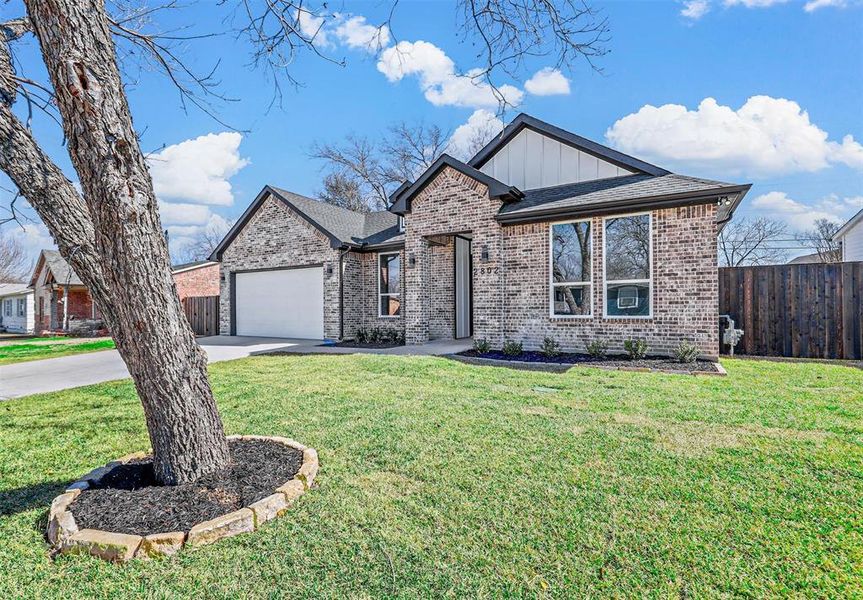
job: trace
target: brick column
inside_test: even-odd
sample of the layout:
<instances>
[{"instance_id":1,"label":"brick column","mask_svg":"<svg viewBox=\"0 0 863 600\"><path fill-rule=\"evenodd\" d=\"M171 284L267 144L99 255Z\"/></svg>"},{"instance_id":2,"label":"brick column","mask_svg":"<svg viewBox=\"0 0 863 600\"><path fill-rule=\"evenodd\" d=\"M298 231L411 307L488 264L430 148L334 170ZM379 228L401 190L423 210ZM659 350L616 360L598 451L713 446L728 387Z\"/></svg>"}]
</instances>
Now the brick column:
<instances>
[{"instance_id":1,"label":"brick column","mask_svg":"<svg viewBox=\"0 0 863 600\"><path fill-rule=\"evenodd\" d=\"M406 293L405 303L403 307L405 318L406 344L412 345L425 344L429 339L429 296L430 274L431 268L429 246L426 240L418 236L407 234L405 245L405 264L404 269ZM411 266L412 257L416 264Z\"/></svg>"}]
</instances>

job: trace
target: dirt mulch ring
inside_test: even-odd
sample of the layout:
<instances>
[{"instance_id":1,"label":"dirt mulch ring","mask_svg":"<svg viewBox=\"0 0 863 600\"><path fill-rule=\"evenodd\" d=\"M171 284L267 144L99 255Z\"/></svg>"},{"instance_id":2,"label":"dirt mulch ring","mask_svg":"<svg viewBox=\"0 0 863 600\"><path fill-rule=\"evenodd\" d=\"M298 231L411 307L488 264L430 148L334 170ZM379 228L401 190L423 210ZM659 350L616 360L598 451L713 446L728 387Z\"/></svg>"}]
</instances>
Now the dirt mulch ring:
<instances>
[{"instance_id":1,"label":"dirt mulch ring","mask_svg":"<svg viewBox=\"0 0 863 600\"><path fill-rule=\"evenodd\" d=\"M380 349L385 349L403 346L406 344L399 342L379 342L377 343L367 342L347 341L343 341L332 344L323 344L323 346L331 346L349 348Z\"/></svg>"},{"instance_id":2,"label":"dirt mulch ring","mask_svg":"<svg viewBox=\"0 0 863 600\"><path fill-rule=\"evenodd\" d=\"M275 489L294 477L303 463L303 452L274 441L254 440L228 440L233 462L232 466L221 472L207 476L194 483L176 486L162 486L155 483L151 459L144 459L117 466L95 486L81 492L69 507L79 528L93 529L144 536L156 533L188 531L195 525L243 508L274 493Z\"/></svg>"},{"instance_id":3,"label":"dirt mulch ring","mask_svg":"<svg viewBox=\"0 0 863 600\"><path fill-rule=\"evenodd\" d=\"M673 359L665 357L648 357L638 360L615 357L597 358L589 355L576 353L562 353L555 357L547 357L540 352L532 351L527 351L515 356L507 355L500 351L493 351L481 353L471 349L457 353L457 355L475 359L485 359L542 365L580 365L614 369L639 369L695 373L709 373L716 374L722 372L714 362L701 360L691 363L680 363Z\"/></svg>"}]
</instances>

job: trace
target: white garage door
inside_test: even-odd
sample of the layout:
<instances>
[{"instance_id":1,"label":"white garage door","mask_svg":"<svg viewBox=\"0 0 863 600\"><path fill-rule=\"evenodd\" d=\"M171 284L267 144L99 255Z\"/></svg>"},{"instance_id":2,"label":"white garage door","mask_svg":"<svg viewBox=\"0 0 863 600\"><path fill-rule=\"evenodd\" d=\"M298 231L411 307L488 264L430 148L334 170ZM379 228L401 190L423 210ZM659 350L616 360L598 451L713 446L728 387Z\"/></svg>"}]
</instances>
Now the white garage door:
<instances>
[{"instance_id":1,"label":"white garage door","mask_svg":"<svg viewBox=\"0 0 863 600\"><path fill-rule=\"evenodd\" d=\"M303 268L240 273L235 275L236 329L236 335L314 339L323 339L323 267Z\"/></svg>"}]
</instances>

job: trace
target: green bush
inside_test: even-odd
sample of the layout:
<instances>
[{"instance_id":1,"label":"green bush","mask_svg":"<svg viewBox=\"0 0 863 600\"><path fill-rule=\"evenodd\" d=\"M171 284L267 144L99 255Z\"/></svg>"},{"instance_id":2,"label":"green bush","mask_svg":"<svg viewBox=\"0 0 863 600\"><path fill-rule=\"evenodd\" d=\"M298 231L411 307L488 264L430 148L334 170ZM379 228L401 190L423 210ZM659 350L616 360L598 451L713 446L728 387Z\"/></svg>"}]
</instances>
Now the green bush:
<instances>
[{"instance_id":1,"label":"green bush","mask_svg":"<svg viewBox=\"0 0 863 600\"><path fill-rule=\"evenodd\" d=\"M674 355L677 361L681 363L692 363L697 360L699 353L698 348L692 343L686 340L684 340L677 346L674 352Z\"/></svg>"},{"instance_id":2,"label":"green bush","mask_svg":"<svg viewBox=\"0 0 863 600\"><path fill-rule=\"evenodd\" d=\"M629 356L630 360L638 360L644 358L646 355L648 350L648 346L645 340L640 338L634 338L624 341L624 348Z\"/></svg>"},{"instance_id":3,"label":"green bush","mask_svg":"<svg viewBox=\"0 0 863 600\"><path fill-rule=\"evenodd\" d=\"M357 329L355 337L358 343L366 343L368 340L369 334L366 328L362 327Z\"/></svg>"},{"instance_id":4,"label":"green bush","mask_svg":"<svg viewBox=\"0 0 863 600\"><path fill-rule=\"evenodd\" d=\"M491 351L491 347L489 342L485 339L475 339L473 347L474 351L480 354L485 354Z\"/></svg>"},{"instance_id":5,"label":"green bush","mask_svg":"<svg viewBox=\"0 0 863 600\"><path fill-rule=\"evenodd\" d=\"M561 354L561 350L560 346L553 338L549 337L545 337L540 352L545 356L551 358L559 356Z\"/></svg>"},{"instance_id":6,"label":"green bush","mask_svg":"<svg viewBox=\"0 0 863 600\"><path fill-rule=\"evenodd\" d=\"M594 358L603 358L606 356L608 348L608 344L601 340L594 340L586 345L586 350L589 355Z\"/></svg>"},{"instance_id":7,"label":"green bush","mask_svg":"<svg viewBox=\"0 0 863 600\"><path fill-rule=\"evenodd\" d=\"M523 346L521 342L517 342L512 340L506 340L503 345L502 351L505 355L510 356L520 356L523 352Z\"/></svg>"}]
</instances>

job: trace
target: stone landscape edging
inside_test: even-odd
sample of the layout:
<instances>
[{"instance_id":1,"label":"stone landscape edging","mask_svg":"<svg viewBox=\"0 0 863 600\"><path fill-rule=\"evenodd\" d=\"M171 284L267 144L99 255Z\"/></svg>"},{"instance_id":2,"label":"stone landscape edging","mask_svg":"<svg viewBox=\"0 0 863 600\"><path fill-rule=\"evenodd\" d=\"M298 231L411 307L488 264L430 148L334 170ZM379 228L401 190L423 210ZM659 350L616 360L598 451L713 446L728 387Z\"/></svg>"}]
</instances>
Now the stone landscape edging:
<instances>
[{"instance_id":1,"label":"stone landscape edging","mask_svg":"<svg viewBox=\"0 0 863 600\"><path fill-rule=\"evenodd\" d=\"M498 366L524 370L558 373L563 373L572 368L594 368L613 371L647 372L696 376L727 376L727 372L719 362L715 362L716 371L691 371L682 369L642 367L612 366L593 363L574 363L532 362L478 357L455 354L447 354L443 356L463 363L484 366Z\"/></svg>"},{"instance_id":2,"label":"stone landscape edging","mask_svg":"<svg viewBox=\"0 0 863 600\"><path fill-rule=\"evenodd\" d=\"M256 530L264 523L285 514L290 505L313 485L319 466L317 451L293 440L279 436L229 435L227 440L254 440L280 443L303 452L302 465L294 477L274 490L271 495L238 510L195 525L187 532L182 531L158 533L145 536L118 533L93 529L79 529L69 507L81 492L96 484L115 467L130 461L147 457L149 453L141 452L133 453L93 470L67 487L65 491L52 501L46 534L54 554L87 554L113 562L124 562L134 558L147 559L174 555L187 545L192 547L210 544L219 540Z\"/></svg>"}]
</instances>

